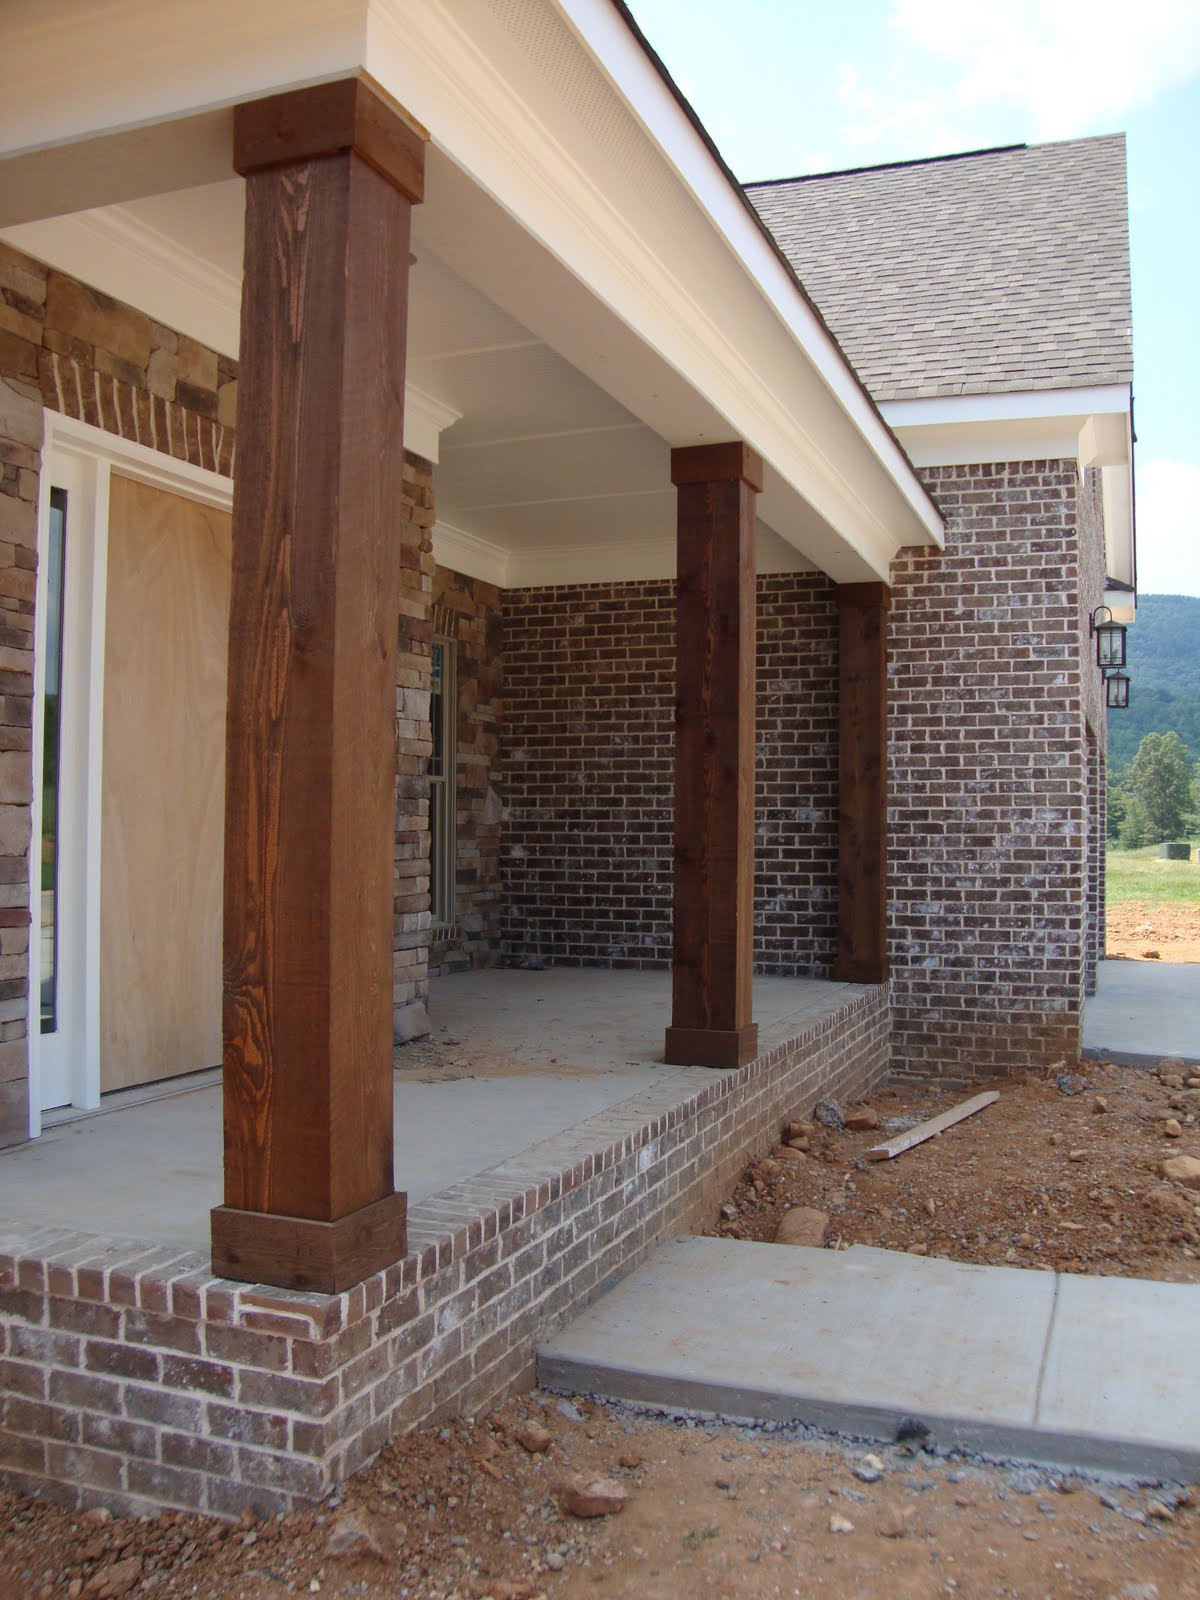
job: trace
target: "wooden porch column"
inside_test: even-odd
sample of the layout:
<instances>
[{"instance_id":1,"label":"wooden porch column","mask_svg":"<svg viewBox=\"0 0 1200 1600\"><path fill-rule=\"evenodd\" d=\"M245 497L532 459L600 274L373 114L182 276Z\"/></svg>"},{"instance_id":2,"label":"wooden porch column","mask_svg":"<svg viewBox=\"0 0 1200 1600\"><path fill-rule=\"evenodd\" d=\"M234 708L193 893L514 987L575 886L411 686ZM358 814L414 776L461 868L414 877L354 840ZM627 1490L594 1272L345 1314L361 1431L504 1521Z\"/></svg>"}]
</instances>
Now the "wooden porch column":
<instances>
[{"instance_id":1,"label":"wooden porch column","mask_svg":"<svg viewBox=\"0 0 1200 1600\"><path fill-rule=\"evenodd\" d=\"M411 206L422 198L424 136L371 80L361 76L240 105L235 112L235 166L247 179L229 657L224 882L224 1096L225 1204L212 1212L213 1271L238 1279L335 1293L406 1254L406 1196L394 1192L391 1005L395 775L395 651L398 625L406 335Z\"/></svg>"},{"instance_id":2,"label":"wooden porch column","mask_svg":"<svg viewBox=\"0 0 1200 1600\"><path fill-rule=\"evenodd\" d=\"M887 753L886 617L890 606L890 589L882 583L843 584L836 589L839 611L839 879L838 948L834 979L859 983L880 983L887 979L886 857Z\"/></svg>"},{"instance_id":3,"label":"wooden porch column","mask_svg":"<svg viewBox=\"0 0 1200 1600\"><path fill-rule=\"evenodd\" d=\"M754 785L756 673L755 499L762 486L762 460L742 442L672 450L671 477L678 490L677 644L675 755L675 855L672 1022L666 1033L666 1062L728 1068L746 1065L757 1052L757 1025L752 1021Z\"/></svg>"}]
</instances>

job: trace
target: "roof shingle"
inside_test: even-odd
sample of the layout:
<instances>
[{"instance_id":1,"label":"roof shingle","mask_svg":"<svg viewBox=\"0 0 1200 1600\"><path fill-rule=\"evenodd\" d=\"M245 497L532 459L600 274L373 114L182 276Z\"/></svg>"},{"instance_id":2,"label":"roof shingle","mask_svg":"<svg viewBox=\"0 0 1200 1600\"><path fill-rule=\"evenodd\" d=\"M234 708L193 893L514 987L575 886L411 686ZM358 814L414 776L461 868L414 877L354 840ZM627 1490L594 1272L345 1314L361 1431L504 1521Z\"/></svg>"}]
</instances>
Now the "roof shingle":
<instances>
[{"instance_id":1,"label":"roof shingle","mask_svg":"<svg viewBox=\"0 0 1200 1600\"><path fill-rule=\"evenodd\" d=\"M1131 323L1124 135L1113 135L746 186L749 195L876 401L951 395L1083 387L1132 381Z\"/></svg>"}]
</instances>

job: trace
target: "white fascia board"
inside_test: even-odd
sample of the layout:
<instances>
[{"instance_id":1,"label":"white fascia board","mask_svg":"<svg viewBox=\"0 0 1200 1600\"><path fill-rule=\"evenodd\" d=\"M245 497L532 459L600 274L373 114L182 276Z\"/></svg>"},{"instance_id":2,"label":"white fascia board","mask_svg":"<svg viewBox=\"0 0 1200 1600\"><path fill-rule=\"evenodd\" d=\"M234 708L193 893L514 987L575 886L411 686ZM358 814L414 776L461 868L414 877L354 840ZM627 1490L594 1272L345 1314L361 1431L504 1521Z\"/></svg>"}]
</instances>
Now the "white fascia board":
<instances>
[{"instance_id":1,"label":"white fascia board","mask_svg":"<svg viewBox=\"0 0 1200 1600\"><path fill-rule=\"evenodd\" d=\"M1076 458L1081 468L1130 460L1130 386L1114 385L1104 387L961 396L885 402L881 408L917 467L973 464L1000 460Z\"/></svg>"},{"instance_id":2,"label":"white fascia board","mask_svg":"<svg viewBox=\"0 0 1200 1600\"><path fill-rule=\"evenodd\" d=\"M647 200L644 185L611 176L612 150L577 123L571 108L587 101L583 86L646 138L642 108L629 109L549 0L522 10L521 26L548 29L537 51L506 31L509 18L465 0L372 0L367 69L426 126L442 151L673 372L720 413L727 436L744 437L858 554L862 575L886 576L887 559L903 544L941 543L943 522L899 447L876 416L840 354L748 217L737 219L770 259L788 301L786 315L730 247L719 222L686 190L654 144L657 173L688 212L696 236L684 243ZM561 73L564 47L587 65L588 83L564 95L561 81L550 82L548 59ZM814 348L806 350L795 318L810 319ZM671 444L699 442L660 427ZM675 106L656 72L651 88ZM713 175L736 206L726 180L713 163ZM683 119L689 139L705 150L694 129ZM831 380L844 387L846 404L830 389ZM608 380L603 386L637 410Z\"/></svg>"},{"instance_id":3,"label":"white fascia board","mask_svg":"<svg viewBox=\"0 0 1200 1600\"><path fill-rule=\"evenodd\" d=\"M777 312L779 318L904 493L927 528L932 542L942 543L945 528L897 441L880 421L880 416L840 347L807 300L701 138L611 0L555 0L597 62L652 135L667 160L704 210L712 217L725 240Z\"/></svg>"},{"instance_id":4,"label":"white fascia board","mask_svg":"<svg viewBox=\"0 0 1200 1600\"><path fill-rule=\"evenodd\" d=\"M957 395L880 402L880 411L893 428L1007 421L1027 421L1085 417L1093 414L1128 413L1131 401L1130 385L1108 385L1091 387Z\"/></svg>"}]
</instances>

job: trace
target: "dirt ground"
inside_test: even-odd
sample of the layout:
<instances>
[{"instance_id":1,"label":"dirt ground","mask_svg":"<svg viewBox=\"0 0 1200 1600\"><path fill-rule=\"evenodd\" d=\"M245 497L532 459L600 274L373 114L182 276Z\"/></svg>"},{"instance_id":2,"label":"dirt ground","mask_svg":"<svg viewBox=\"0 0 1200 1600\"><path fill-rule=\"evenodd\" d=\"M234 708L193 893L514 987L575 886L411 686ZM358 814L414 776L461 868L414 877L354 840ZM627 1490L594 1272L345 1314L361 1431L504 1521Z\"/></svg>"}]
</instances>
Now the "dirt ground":
<instances>
[{"instance_id":1,"label":"dirt ground","mask_svg":"<svg viewBox=\"0 0 1200 1600\"><path fill-rule=\"evenodd\" d=\"M1181 1485L1122 1487L1032 1469L929 1457L913 1446L864 1447L772 1430L644 1417L623 1409L535 1393L510 1402L485 1420L410 1434L317 1510L235 1527L174 1513L144 1522L70 1513L0 1492L0 1592L9 1600L104 1600L151 1594L164 1600L281 1600L293 1594L386 1600L674 1600L751 1600L828 1595L844 1600L924 1600L951 1595L1039 1600L1200 1600L1200 1490ZM629 1496L621 1513L584 1520L563 1511L561 1485L600 1475Z\"/></svg>"},{"instance_id":2,"label":"dirt ground","mask_svg":"<svg viewBox=\"0 0 1200 1600\"><path fill-rule=\"evenodd\" d=\"M1109 958L1157 960L1168 962L1200 962L1200 905L1194 902L1155 903L1136 901L1128 901L1106 908L1106 953Z\"/></svg>"},{"instance_id":3,"label":"dirt ground","mask_svg":"<svg viewBox=\"0 0 1200 1600\"><path fill-rule=\"evenodd\" d=\"M832 1245L859 1243L971 1262L1200 1283L1200 1192L1163 1180L1163 1159L1177 1155L1200 1156L1200 1076L1168 1071L1160 1076L1132 1068L1084 1061L964 1091L920 1085L884 1087L866 1107L844 1108L879 1115L876 1130L838 1131L812 1122L807 1153L779 1151L747 1169L712 1231L725 1236L772 1241L784 1210L799 1205L829 1214ZM868 1162L866 1149L949 1108L984 1087L997 1087L1001 1099L972 1117L891 1161Z\"/></svg>"}]
</instances>

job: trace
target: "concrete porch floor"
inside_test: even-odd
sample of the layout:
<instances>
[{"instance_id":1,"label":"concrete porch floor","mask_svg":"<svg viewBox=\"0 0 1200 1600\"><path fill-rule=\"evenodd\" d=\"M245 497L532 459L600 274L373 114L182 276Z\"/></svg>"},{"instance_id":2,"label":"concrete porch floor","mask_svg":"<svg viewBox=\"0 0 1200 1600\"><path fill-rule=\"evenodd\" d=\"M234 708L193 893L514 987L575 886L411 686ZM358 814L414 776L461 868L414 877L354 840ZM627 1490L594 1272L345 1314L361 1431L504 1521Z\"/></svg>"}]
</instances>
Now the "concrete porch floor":
<instances>
[{"instance_id":1,"label":"concrete porch floor","mask_svg":"<svg viewBox=\"0 0 1200 1600\"><path fill-rule=\"evenodd\" d=\"M435 979L429 1015L440 1055L471 1063L451 1076L440 1073L432 1053L418 1045L395 1056L395 1167L397 1187L407 1190L411 1206L499 1164L648 1088L682 1076L681 1090L703 1070L662 1064L663 1035L670 1011L669 973L560 968L539 972L499 969ZM54 1225L119 1239L138 1238L208 1253L210 1209L222 1200L221 1092L210 1072L200 1082L179 1079L157 1095L113 1096L97 1112L53 1125L38 1140L0 1154L0 1219L16 1227ZM796 1034L865 991L856 986L813 980L759 979L754 985L762 1051Z\"/></svg>"}]
</instances>

